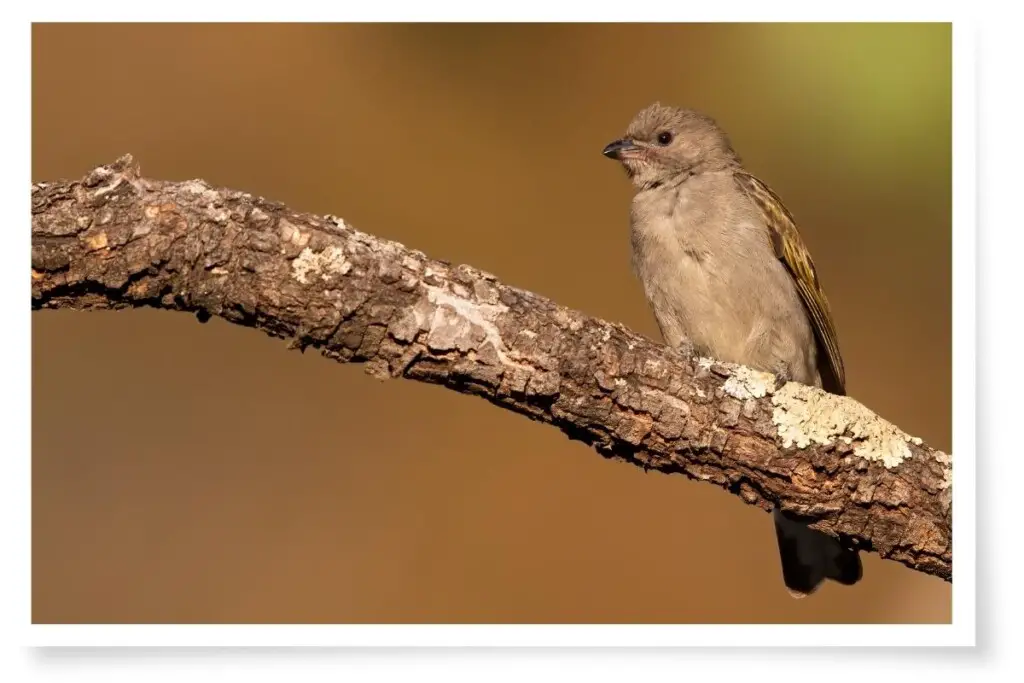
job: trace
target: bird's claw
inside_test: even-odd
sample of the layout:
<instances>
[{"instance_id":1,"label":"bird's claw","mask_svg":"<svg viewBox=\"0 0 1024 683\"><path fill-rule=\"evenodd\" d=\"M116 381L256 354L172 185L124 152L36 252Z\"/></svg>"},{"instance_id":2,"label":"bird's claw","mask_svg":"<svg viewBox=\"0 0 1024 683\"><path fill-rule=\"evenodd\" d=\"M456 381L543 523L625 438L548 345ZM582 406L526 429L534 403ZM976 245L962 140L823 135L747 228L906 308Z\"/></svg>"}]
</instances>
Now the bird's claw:
<instances>
[{"instance_id":1,"label":"bird's claw","mask_svg":"<svg viewBox=\"0 0 1024 683\"><path fill-rule=\"evenodd\" d=\"M776 379L775 384L775 391L781 389L784 385L793 380L791 372L787 364L781 363L775 367L774 374Z\"/></svg>"},{"instance_id":2,"label":"bird's claw","mask_svg":"<svg viewBox=\"0 0 1024 683\"><path fill-rule=\"evenodd\" d=\"M695 346L689 338L684 337L678 345L677 344L676 350L686 357L689 361L698 355L697 354Z\"/></svg>"}]
</instances>

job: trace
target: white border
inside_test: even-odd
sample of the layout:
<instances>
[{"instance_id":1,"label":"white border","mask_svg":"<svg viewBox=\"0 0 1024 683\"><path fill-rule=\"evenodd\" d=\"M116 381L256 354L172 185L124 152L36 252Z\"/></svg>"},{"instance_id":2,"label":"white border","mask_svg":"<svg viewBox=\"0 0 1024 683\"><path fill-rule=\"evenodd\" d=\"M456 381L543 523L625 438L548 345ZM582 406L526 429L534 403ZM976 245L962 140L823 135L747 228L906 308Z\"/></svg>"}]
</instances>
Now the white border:
<instances>
[{"instance_id":1,"label":"white border","mask_svg":"<svg viewBox=\"0 0 1024 683\"><path fill-rule=\"evenodd\" d=\"M102 3L86 4L71 0L53 0L32 7L32 21L43 22L105 21L304 22L505 22L824 22L847 21L885 22L947 22L965 14L963 3L945 0L922 3L893 0L862 0L845 7L808 0L775 0L769 3L758 0L733 0L728 3L680 3L669 0L647 0L631 3L582 3L563 0L522 0L502 5L461 0L436 0L426 3L415 0L394 0L385 3L362 2L330 3L314 0L283 2L263 0L242 4L225 0L180 0L159 5L112 0Z\"/></svg>"},{"instance_id":2,"label":"white border","mask_svg":"<svg viewBox=\"0 0 1024 683\"><path fill-rule=\"evenodd\" d=\"M767 647L848 646L852 645L876 647L974 645L973 630L958 622L954 624L898 625L753 625L657 624L350 624L328 625L37 625L30 627L31 645L88 646L124 645L151 646L172 644L178 646L258 646L445 647L609 647L750 646Z\"/></svg>"},{"instance_id":3,"label":"white border","mask_svg":"<svg viewBox=\"0 0 1024 683\"><path fill-rule=\"evenodd\" d=\"M953 453L959 454L954 471L956 557L952 625L326 625L132 625L25 625L29 617L28 568L21 553L16 568L21 588L13 597L19 613L17 641L37 645L122 645L267 646L304 645L396 646L435 645L593 646L826 645L973 645L975 640L974 539L975 509L974 433L975 172L974 165L974 30L958 20L954 30L954 302L954 410ZM671 4L659 0L588 10L587 21L664 21L674 16L679 21L762 20L822 20L850 19L850 11L819 3L752 2ZM111 1L98 5L50 2L33 8L34 20L154 20L158 14L164 20L227 20L241 17L237 5L187 2L160 5ZM494 20L496 14L480 5L436 1L432 3L355 3L343 10L345 20L376 20L393 18ZM29 463L6 453L3 480L10 490L3 502L14 510L6 519L25 522L16 529L16 546L28 549ZM863 1L856 7L857 20L949 20L951 3L933 3L920 7ZM6 387L21 410L4 413L5 432L12 437L14 453L28 454L27 368L23 365ZM11 306L12 316L28 325L27 278L23 278L25 249L6 250L4 306ZM324 20L324 12L314 4L296 11L296 3L247 3L247 20ZM541 20L580 20L580 13L553 2L519 2L501 12L502 18ZM24 193L6 191L7 206L25 208ZM6 42L7 48L26 43L24 33ZM28 357L28 344L18 346L20 358ZM11 182L28 186L22 173ZM27 31L23 23L14 30Z\"/></svg>"},{"instance_id":4,"label":"white border","mask_svg":"<svg viewBox=\"0 0 1024 683\"><path fill-rule=\"evenodd\" d=\"M975 433L976 379L976 252L977 230L976 181L976 48L974 27L967 28L958 23L953 29L953 126L952 289L953 373L952 388L954 480L953 510L954 568L952 616L954 629L961 629L969 644L975 644L976 603L976 437Z\"/></svg>"}]
</instances>

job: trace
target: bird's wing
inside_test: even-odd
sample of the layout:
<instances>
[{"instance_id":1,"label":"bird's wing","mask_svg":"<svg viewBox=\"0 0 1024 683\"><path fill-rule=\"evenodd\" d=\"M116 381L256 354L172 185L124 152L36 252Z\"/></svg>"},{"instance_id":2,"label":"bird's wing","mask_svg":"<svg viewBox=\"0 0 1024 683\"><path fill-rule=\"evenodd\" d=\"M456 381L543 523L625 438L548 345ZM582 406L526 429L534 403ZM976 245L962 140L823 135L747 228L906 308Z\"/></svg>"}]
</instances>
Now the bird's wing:
<instances>
[{"instance_id":1,"label":"bird's wing","mask_svg":"<svg viewBox=\"0 0 1024 683\"><path fill-rule=\"evenodd\" d=\"M741 190L750 198L763 214L765 224L769 229L776 255L785 265L793 277L802 300L809 313L820 348L824 353L828 363L821 363L823 385L826 391L845 395L845 372L836 333L829 306L808 250L800 235L793 217L781 200L766 184L754 176L744 172L738 172L733 176Z\"/></svg>"}]
</instances>

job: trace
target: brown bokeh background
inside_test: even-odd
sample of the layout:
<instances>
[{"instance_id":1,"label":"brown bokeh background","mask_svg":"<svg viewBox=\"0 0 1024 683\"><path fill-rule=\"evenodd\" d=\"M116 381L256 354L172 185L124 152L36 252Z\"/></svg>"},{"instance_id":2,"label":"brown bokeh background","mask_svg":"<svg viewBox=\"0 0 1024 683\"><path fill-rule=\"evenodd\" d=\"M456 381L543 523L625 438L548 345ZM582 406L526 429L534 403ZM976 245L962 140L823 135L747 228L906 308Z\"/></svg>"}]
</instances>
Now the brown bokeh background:
<instances>
[{"instance_id":1,"label":"brown bokeh background","mask_svg":"<svg viewBox=\"0 0 1024 683\"><path fill-rule=\"evenodd\" d=\"M834 308L853 397L939 448L951 448L951 33L949 25L124 25L35 25L33 32L33 181L76 177L129 151L151 178L204 180L282 201L299 210L337 214L362 230L495 273L504 281L658 338L628 259L628 181L599 151L622 132L633 113L654 100L703 109L720 120L748 165L781 193L801 225ZM872 555L865 556L865 580L852 590L830 584L808 600L792 601L782 586L770 516L715 487L606 460L553 429L442 388L405 381L385 382L219 319L202 326L189 315L142 310L104 313L40 312L33 315L33 611L35 622L949 622L951 586Z\"/></svg>"}]
</instances>

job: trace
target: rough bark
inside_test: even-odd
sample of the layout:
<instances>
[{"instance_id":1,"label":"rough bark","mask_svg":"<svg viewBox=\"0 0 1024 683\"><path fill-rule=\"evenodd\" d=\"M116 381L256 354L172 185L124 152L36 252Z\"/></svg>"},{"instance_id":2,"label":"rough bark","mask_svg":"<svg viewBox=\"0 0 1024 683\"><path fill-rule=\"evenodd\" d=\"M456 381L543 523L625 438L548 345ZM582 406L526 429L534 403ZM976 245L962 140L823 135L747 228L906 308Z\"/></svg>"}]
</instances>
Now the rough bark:
<instances>
[{"instance_id":1,"label":"rough bark","mask_svg":"<svg viewBox=\"0 0 1024 683\"><path fill-rule=\"evenodd\" d=\"M356 231L336 217L305 214L243 192L214 188L199 180L168 182L142 178L132 157L127 156L76 181L38 183L32 187L32 307L82 309L151 306L219 317L319 351L341 362L360 362L376 378L401 377L447 386L552 425L609 457L715 484L766 510L777 504L852 545L951 582L952 564L951 457L909 436L853 400L794 383L777 386L773 376L709 359L690 358L621 327L565 308L538 295L502 284L493 276L464 265L454 266L398 244Z\"/></svg>"}]
</instances>

